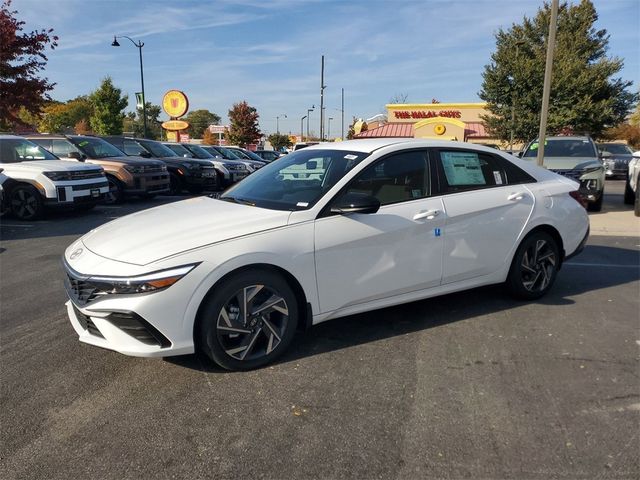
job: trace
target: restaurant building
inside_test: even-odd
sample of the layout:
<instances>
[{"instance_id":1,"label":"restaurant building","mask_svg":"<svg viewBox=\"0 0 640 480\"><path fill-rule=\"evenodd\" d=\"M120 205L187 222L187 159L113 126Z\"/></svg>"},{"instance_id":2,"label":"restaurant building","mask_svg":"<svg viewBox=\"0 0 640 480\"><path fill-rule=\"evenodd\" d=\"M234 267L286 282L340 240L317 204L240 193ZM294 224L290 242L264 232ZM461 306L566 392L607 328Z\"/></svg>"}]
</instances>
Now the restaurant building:
<instances>
[{"instance_id":1,"label":"restaurant building","mask_svg":"<svg viewBox=\"0 0 640 480\"><path fill-rule=\"evenodd\" d=\"M489 135L480 116L490 113L486 110L486 103L432 103L428 104L387 104L387 122L383 124L359 133L353 138L387 138L394 137L419 138L458 141L496 145L502 144L499 140Z\"/></svg>"}]
</instances>

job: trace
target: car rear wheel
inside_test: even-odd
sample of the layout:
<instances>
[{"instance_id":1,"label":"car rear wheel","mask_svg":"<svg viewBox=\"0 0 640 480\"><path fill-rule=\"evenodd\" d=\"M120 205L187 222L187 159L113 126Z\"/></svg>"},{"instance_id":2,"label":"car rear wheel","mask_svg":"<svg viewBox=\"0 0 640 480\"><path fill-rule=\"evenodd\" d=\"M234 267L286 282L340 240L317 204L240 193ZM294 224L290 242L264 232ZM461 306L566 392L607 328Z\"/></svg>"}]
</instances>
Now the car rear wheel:
<instances>
[{"instance_id":1,"label":"car rear wheel","mask_svg":"<svg viewBox=\"0 0 640 480\"><path fill-rule=\"evenodd\" d=\"M523 240L514 257L507 280L506 284L511 294L520 299L530 300L542 297L551 287L555 280L560 262L560 255L559 248L555 240L548 234L540 230L529 235Z\"/></svg>"},{"instance_id":2,"label":"car rear wheel","mask_svg":"<svg viewBox=\"0 0 640 480\"><path fill-rule=\"evenodd\" d=\"M182 192L182 186L180 178L176 175L172 173L170 175L170 186L168 194L169 195L173 196L178 195Z\"/></svg>"},{"instance_id":3,"label":"car rear wheel","mask_svg":"<svg viewBox=\"0 0 640 480\"><path fill-rule=\"evenodd\" d=\"M200 347L212 360L225 369L234 370L248 370L262 366L273 361L285 351L293 339L298 321L298 310L296 298L288 283L278 274L265 270L253 270L239 273L230 278L215 290L203 306L199 322L199 339Z\"/></svg>"},{"instance_id":4,"label":"car rear wheel","mask_svg":"<svg viewBox=\"0 0 640 480\"><path fill-rule=\"evenodd\" d=\"M27 221L36 220L40 218L44 215L44 204L41 196L35 187L28 185L19 185L12 189L9 199L9 207L13 215L19 219Z\"/></svg>"},{"instance_id":5,"label":"car rear wheel","mask_svg":"<svg viewBox=\"0 0 640 480\"><path fill-rule=\"evenodd\" d=\"M122 184L119 180L109 174L107 177L109 190L105 195L104 200L106 204L113 204L122 203L124 196L124 189Z\"/></svg>"}]
</instances>

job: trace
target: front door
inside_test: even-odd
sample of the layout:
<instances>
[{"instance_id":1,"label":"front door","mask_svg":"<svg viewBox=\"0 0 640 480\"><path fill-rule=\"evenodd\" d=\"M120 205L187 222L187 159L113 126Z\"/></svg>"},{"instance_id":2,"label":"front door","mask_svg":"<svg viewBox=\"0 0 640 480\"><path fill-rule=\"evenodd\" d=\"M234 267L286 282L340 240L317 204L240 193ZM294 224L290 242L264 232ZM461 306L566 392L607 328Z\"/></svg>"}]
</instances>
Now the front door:
<instances>
[{"instance_id":1,"label":"front door","mask_svg":"<svg viewBox=\"0 0 640 480\"><path fill-rule=\"evenodd\" d=\"M316 271L321 314L353 305L440 285L443 242L441 234L445 216L441 199L431 197L430 174L426 151L416 150L387 156L363 170L346 188L347 193L363 193L377 197L381 203L379 211L373 214L352 214L327 216L316 219L315 238Z\"/></svg>"}]
</instances>

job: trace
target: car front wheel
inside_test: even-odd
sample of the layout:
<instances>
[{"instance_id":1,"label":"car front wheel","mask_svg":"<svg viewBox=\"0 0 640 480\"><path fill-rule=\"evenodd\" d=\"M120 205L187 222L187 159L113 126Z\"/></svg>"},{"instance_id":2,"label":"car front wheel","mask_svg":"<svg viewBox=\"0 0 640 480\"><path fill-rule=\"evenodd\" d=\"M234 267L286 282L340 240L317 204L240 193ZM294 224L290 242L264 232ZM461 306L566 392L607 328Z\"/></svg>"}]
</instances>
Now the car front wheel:
<instances>
[{"instance_id":1,"label":"car front wheel","mask_svg":"<svg viewBox=\"0 0 640 480\"><path fill-rule=\"evenodd\" d=\"M624 200L624 204L630 205L634 204L635 197L635 193L631 187L630 181L628 178L625 183Z\"/></svg>"},{"instance_id":2,"label":"car front wheel","mask_svg":"<svg viewBox=\"0 0 640 480\"><path fill-rule=\"evenodd\" d=\"M107 176L109 191L105 194L104 201L107 204L116 204L122 202L124 197L124 188L121 182L114 177L109 175Z\"/></svg>"},{"instance_id":3,"label":"car front wheel","mask_svg":"<svg viewBox=\"0 0 640 480\"><path fill-rule=\"evenodd\" d=\"M30 185L17 185L11 192L9 200L9 207L13 215L19 219L27 221L36 220L40 218L44 215L44 206L42 198L36 188Z\"/></svg>"},{"instance_id":4,"label":"car front wheel","mask_svg":"<svg viewBox=\"0 0 640 480\"><path fill-rule=\"evenodd\" d=\"M512 295L520 299L531 300L542 297L552 286L556 277L560 261L559 247L554 239L547 233L539 231L531 234L523 240L514 257L507 280L506 284Z\"/></svg>"},{"instance_id":5,"label":"car front wheel","mask_svg":"<svg viewBox=\"0 0 640 480\"><path fill-rule=\"evenodd\" d=\"M248 370L262 366L273 361L285 351L293 339L299 316L296 298L288 283L278 274L265 270L243 271L225 280L221 286L214 291L203 306L199 321L199 346L215 363L228 370Z\"/></svg>"}]
</instances>

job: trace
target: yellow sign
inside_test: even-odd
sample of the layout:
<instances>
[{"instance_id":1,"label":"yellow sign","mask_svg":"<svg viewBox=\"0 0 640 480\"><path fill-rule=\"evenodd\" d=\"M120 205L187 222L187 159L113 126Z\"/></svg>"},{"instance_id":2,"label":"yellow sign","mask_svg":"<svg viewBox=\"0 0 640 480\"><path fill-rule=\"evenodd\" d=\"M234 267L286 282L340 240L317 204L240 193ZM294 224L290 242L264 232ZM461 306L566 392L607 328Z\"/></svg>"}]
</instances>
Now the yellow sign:
<instances>
[{"instance_id":1,"label":"yellow sign","mask_svg":"<svg viewBox=\"0 0 640 480\"><path fill-rule=\"evenodd\" d=\"M166 121L162 123L162 127L166 130L173 131L177 131L184 130L188 128L190 124L188 122L180 120L169 120L171 121Z\"/></svg>"},{"instance_id":2,"label":"yellow sign","mask_svg":"<svg viewBox=\"0 0 640 480\"><path fill-rule=\"evenodd\" d=\"M176 90L169 90L163 97L162 105L164 110L170 117L175 118L183 116L188 110L189 105L187 96L183 92Z\"/></svg>"},{"instance_id":3,"label":"yellow sign","mask_svg":"<svg viewBox=\"0 0 640 480\"><path fill-rule=\"evenodd\" d=\"M446 132L446 128L444 124L438 124L434 126L434 132L438 135L442 135Z\"/></svg>"}]
</instances>

